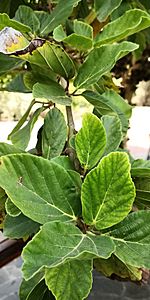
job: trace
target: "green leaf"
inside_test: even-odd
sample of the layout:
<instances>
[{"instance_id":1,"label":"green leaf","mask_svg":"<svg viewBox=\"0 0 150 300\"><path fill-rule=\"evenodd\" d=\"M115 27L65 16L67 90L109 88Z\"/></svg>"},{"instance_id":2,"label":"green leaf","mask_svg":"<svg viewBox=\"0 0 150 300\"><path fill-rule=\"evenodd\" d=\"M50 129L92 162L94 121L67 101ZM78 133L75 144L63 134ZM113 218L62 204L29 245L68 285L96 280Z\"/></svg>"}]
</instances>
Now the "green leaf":
<instances>
[{"instance_id":1,"label":"green leaf","mask_svg":"<svg viewBox=\"0 0 150 300\"><path fill-rule=\"evenodd\" d=\"M0 53L0 67L1 65L0 72L0 76L6 73L10 73L10 71L14 69L19 67L22 63L22 60L20 60L17 58L18 59L10 57L2 53Z\"/></svg>"},{"instance_id":2,"label":"green leaf","mask_svg":"<svg viewBox=\"0 0 150 300\"><path fill-rule=\"evenodd\" d=\"M40 107L35 111L30 119L27 124L22 128L12 134L12 132L10 137L9 135L9 138L15 146L16 147L21 148L19 149L25 150L27 147L30 140L31 133L34 126L41 112L45 109L44 107Z\"/></svg>"},{"instance_id":3,"label":"green leaf","mask_svg":"<svg viewBox=\"0 0 150 300\"><path fill-rule=\"evenodd\" d=\"M24 74L23 73L19 73L21 74L18 74L13 78L12 79L5 87L5 91L13 92L28 93L29 91L29 90L25 85L23 79Z\"/></svg>"},{"instance_id":4,"label":"green leaf","mask_svg":"<svg viewBox=\"0 0 150 300\"><path fill-rule=\"evenodd\" d=\"M122 138L122 130L121 123L118 117L117 116L113 116L105 115L102 118L102 122L106 132L106 139L107 141L104 153L104 155L110 154L109 153L114 151L117 150L121 142Z\"/></svg>"},{"instance_id":5,"label":"green leaf","mask_svg":"<svg viewBox=\"0 0 150 300\"><path fill-rule=\"evenodd\" d=\"M16 217L20 215L21 213L21 212L18 207L14 205L14 203L9 199L11 198L7 198L5 205L5 208L8 215L9 213L9 216L14 217Z\"/></svg>"},{"instance_id":6,"label":"green leaf","mask_svg":"<svg viewBox=\"0 0 150 300\"><path fill-rule=\"evenodd\" d=\"M0 177L0 184L6 191L12 202L27 216L33 220L41 224L49 221L58 220L66 221L71 220L76 220L76 216L81 215L81 206L79 194L77 192L77 186L72 177L64 168L57 164L40 157L38 157L28 154L15 154L13 155L4 156L1 158ZM11 174L11 177L8 175Z\"/></svg>"},{"instance_id":7,"label":"green leaf","mask_svg":"<svg viewBox=\"0 0 150 300\"><path fill-rule=\"evenodd\" d=\"M111 257L106 260L101 258L97 259L94 260L94 267L95 267L97 271L101 272L107 277L109 277L113 275L113 274L117 275L117 276L125 279L129 279L133 281L140 281L142 278L142 271L139 269L124 263L118 259L115 255L112 255Z\"/></svg>"},{"instance_id":8,"label":"green leaf","mask_svg":"<svg viewBox=\"0 0 150 300\"><path fill-rule=\"evenodd\" d=\"M37 223L28 218L22 214L21 215L14 217L12 217L8 215L6 216L4 224L4 235L8 237L9 238L17 239L27 237L32 235L38 231L40 225Z\"/></svg>"},{"instance_id":9,"label":"green leaf","mask_svg":"<svg viewBox=\"0 0 150 300\"><path fill-rule=\"evenodd\" d=\"M138 9L134 9L126 11L121 17L109 23L104 27L102 32L96 37L95 42L95 47L99 46L103 44L116 42L121 40L128 36L129 36L144 29L149 27L150 25L150 15L145 11Z\"/></svg>"},{"instance_id":10,"label":"green leaf","mask_svg":"<svg viewBox=\"0 0 150 300\"><path fill-rule=\"evenodd\" d=\"M137 211L139 212L132 213L124 220L112 229L109 233L112 236L116 246L115 254L123 263L140 268L142 267L150 269L150 211Z\"/></svg>"},{"instance_id":11,"label":"green leaf","mask_svg":"<svg viewBox=\"0 0 150 300\"><path fill-rule=\"evenodd\" d=\"M148 177L133 177L133 179L136 189L136 201L138 201L138 203L143 204L147 207L150 207L150 176Z\"/></svg>"},{"instance_id":12,"label":"green leaf","mask_svg":"<svg viewBox=\"0 0 150 300\"><path fill-rule=\"evenodd\" d=\"M44 36L53 31L55 27L56 27L60 24L64 23L69 16L70 16L72 11L74 7L78 5L78 3L82 0L71 0L66 2L64 6L64 0L59 0L59 1L57 5L52 12L47 18L46 17L44 22L44 19L41 27L40 34Z\"/></svg>"},{"instance_id":13,"label":"green leaf","mask_svg":"<svg viewBox=\"0 0 150 300\"><path fill-rule=\"evenodd\" d=\"M19 299L22 300L27 300L29 295L30 295L31 292L35 289L39 282L41 282L42 278L44 277L44 273L42 272L37 273L34 277L33 277L29 280L27 281L23 279L20 287L19 294Z\"/></svg>"},{"instance_id":14,"label":"green leaf","mask_svg":"<svg viewBox=\"0 0 150 300\"><path fill-rule=\"evenodd\" d=\"M63 39L63 42L66 43L72 47L78 49L78 50L87 51L87 50L92 48L93 43L91 39L87 37L79 35L75 33L72 34L68 36Z\"/></svg>"},{"instance_id":15,"label":"green leaf","mask_svg":"<svg viewBox=\"0 0 150 300\"><path fill-rule=\"evenodd\" d=\"M73 77L75 73L75 68L73 63L71 59L67 53L58 45L51 43L47 40L43 45L32 52L32 55L29 53L23 55L19 55L20 58L29 62L34 65L34 64L39 66L44 69L50 70L59 75L67 79L69 79Z\"/></svg>"},{"instance_id":16,"label":"green leaf","mask_svg":"<svg viewBox=\"0 0 150 300\"><path fill-rule=\"evenodd\" d=\"M101 77L112 69L117 61L118 60L129 53L138 48L138 45L133 43L124 41L125 42L123 42L119 44L108 45L104 45L98 48L92 50L89 55L85 61L81 66L79 69L77 76L75 79L74 84L76 88L76 89L83 88L87 88L92 84L96 83Z\"/></svg>"},{"instance_id":17,"label":"green leaf","mask_svg":"<svg viewBox=\"0 0 150 300\"><path fill-rule=\"evenodd\" d=\"M79 300L86 299L89 293L92 286L92 270L93 266L92 261L84 261L72 260L74 261L69 261L57 267L49 269L46 269L45 276L45 280L48 287L56 298L58 300Z\"/></svg>"},{"instance_id":18,"label":"green leaf","mask_svg":"<svg viewBox=\"0 0 150 300\"><path fill-rule=\"evenodd\" d=\"M81 198L82 204L82 211L84 220L86 224L93 225L98 229L103 229L111 226L114 224L116 224L126 217L130 211L135 197L135 189L134 185L130 176L130 165L128 157L126 153L114 152L103 158L102 159L98 166L87 175L82 186Z\"/></svg>"},{"instance_id":19,"label":"green leaf","mask_svg":"<svg viewBox=\"0 0 150 300\"><path fill-rule=\"evenodd\" d=\"M45 283L45 280L41 280L32 290L27 297L26 300L53 300L55 299L52 294L48 289ZM24 298L23 300L25 300Z\"/></svg>"},{"instance_id":20,"label":"green leaf","mask_svg":"<svg viewBox=\"0 0 150 300\"><path fill-rule=\"evenodd\" d=\"M58 156L54 158L53 157L52 162L53 162L57 164L58 164L63 167L67 170L74 170L73 162L71 161L70 157L64 156Z\"/></svg>"},{"instance_id":21,"label":"green leaf","mask_svg":"<svg viewBox=\"0 0 150 300\"><path fill-rule=\"evenodd\" d=\"M1 142L0 143L0 156L8 155L9 154L20 153L24 152L22 150L17 148L13 145Z\"/></svg>"},{"instance_id":22,"label":"green leaf","mask_svg":"<svg viewBox=\"0 0 150 300\"><path fill-rule=\"evenodd\" d=\"M111 255L114 250L114 244L110 237L102 236L87 235L82 233L77 227L73 225L68 223L55 222L51 222L43 225L39 233L37 233L29 243L24 247L23 254L23 258L24 262L23 267L24 278L27 280L29 279L44 267L52 268L57 267L62 264L68 261L72 261L74 259L82 260L83 258L88 261L93 257L102 257L106 259Z\"/></svg>"},{"instance_id":23,"label":"green leaf","mask_svg":"<svg viewBox=\"0 0 150 300\"><path fill-rule=\"evenodd\" d=\"M95 7L95 12L96 10L98 20L101 22L105 21L106 18L121 4L122 0L114 0L112 1L108 0L102 1L104 0L96 0L94 1Z\"/></svg>"},{"instance_id":24,"label":"green leaf","mask_svg":"<svg viewBox=\"0 0 150 300\"><path fill-rule=\"evenodd\" d=\"M20 5L18 9L15 14L15 18L14 19L22 24L24 24L31 28L32 32L35 33L33 32L38 32L40 27L40 23L39 20L32 9L29 7L24 5Z\"/></svg>"},{"instance_id":25,"label":"green leaf","mask_svg":"<svg viewBox=\"0 0 150 300\"><path fill-rule=\"evenodd\" d=\"M134 176L137 177L150 177L150 162L148 159L147 161L142 159L136 159L138 160L134 160L131 166L131 173L134 178Z\"/></svg>"},{"instance_id":26,"label":"green leaf","mask_svg":"<svg viewBox=\"0 0 150 300\"><path fill-rule=\"evenodd\" d=\"M54 29L53 34L54 39L59 42L64 40L67 36L65 31L64 30L63 26L61 24L59 25Z\"/></svg>"},{"instance_id":27,"label":"green leaf","mask_svg":"<svg viewBox=\"0 0 150 300\"><path fill-rule=\"evenodd\" d=\"M11 140L11 138L13 135L14 134L20 129L27 119L32 108L35 103L35 100L32 100L28 108L27 109L27 110L21 118L17 124L13 129L9 135L8 134L8 139Z\"/></svg>"},{"instance_id":28,"label":"green leaf","mask_svg":"<svg viewBox=\"0 0 150 300\"><path fill-rule=\"evenodd\" d=\"M43 157L50 159L54 157L58 156L61 154L65 144L67 137L67 128L64 116L60 110L56 108L52 108L47 114L44 120L44 124L42 134L42 149Z\"/></svg>"},{"instance_id":29,"label":"green leaf","mask_svg":"<svg viewBox=\"0 0 150 300\"><path fill-rule=\"evenodd\" d=\"M104 128L101 121L94 115L90 113L87 113L83 115L82 127L76 136L75 144L76 146L77 155L81 164L83 165L85 170L93 168L98 162L102 156L102 153L103 155L106 144L106 136Z\"/></svg>"},{"instance_id":30,"label":"green leaf","mask_svg":"<svg viewBox=\"0 0 150 300\"><path fill-rule=\"evenodd\" d=\"M71 99L67 96L66 95L64 90L63 87L56 82L51 80L51 82L49 79L49 84L36 83L33 87L33 97L36 98L43 98L53 102L56 103L69 106L71 105Z\"/></svg>"},{"instance_id":31,"label":"green leaf","mask_svg":"<svg viewBox=\"0 0 150 300\"><path fill-rule=\"evenodd\" d=\"M78 20L74 20L74 32L79 35L87 37L91 39L93 39L93 30L92 26L91 26L88 24L84 22Z\"/></svg>"},{"instance_id":32,"label":"green leaf","mask_svg":"<svg viewBox=\"0 0 150 300\"><path fill-rule=\"evenodd\" d=\"M77 49L85 51L92 48L93 44L93 30L92 26L89 25L84 22L76 20L74 20L73 27L74 33L73 33L68 36L66 34L64 30L62 25L60 25L54 29L53 35L55 40L60 42L61 41L68 44Z\"/></svg>"},{"instance_id":33,"label":"green leaf","mask_svg":"<svg viewBox=\"0 0 150 300\"><path fill-rule=\"evenodd\" d=\"M82 94L86 99L89 102L93 105L98 113L98 115L102 116L103 115L113 115L118 116L121 122L122 127L122 131L123 135L125 135L128 129L128 119L130 118L132 110L131 106L127 103L126 103L124 99L114 91L113 90L109 90L102 94L99 94L95 92L89 91L88 90L82 93Z\"/></svg>"},{"instance_id":34,"label":"green leaf","mask_svg":"<svg viewBox=\"0 0 150 300\"><path fill-rule=\"evenodd\" d=\"M36 65L32 65L32 70L25 73L23 78L25 86L30 90L32 90L34 85L38 82L39 83L48 84L48 85L52 83L52 81L56 81L56 80L57 75L52 71L49 69L48 71L46 68L44 69Z\"/></svg>"},{"instance_id":35,"label":"green leaf","mask_svg":"<svg viewBox=\"0 0 150 300\"><path fill-rule=\"evenodd\" d=\"M1 30L5 27L11 27L17 30L18 30L23 33L27 33L31 31L31 28L30 27L23 24L19 22L12 19L10 19L8 15L4 13L3 13L1 14L0 15L0 30Z\"/></svg>"}]
</instances>

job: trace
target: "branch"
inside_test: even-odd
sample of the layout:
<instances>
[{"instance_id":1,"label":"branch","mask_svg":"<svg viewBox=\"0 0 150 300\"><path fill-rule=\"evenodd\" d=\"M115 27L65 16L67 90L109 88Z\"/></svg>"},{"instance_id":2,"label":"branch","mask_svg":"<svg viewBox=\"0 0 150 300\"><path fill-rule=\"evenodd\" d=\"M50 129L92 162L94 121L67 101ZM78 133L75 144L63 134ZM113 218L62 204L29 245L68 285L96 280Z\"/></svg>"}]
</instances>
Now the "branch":
<instances>
[{"instance_id":1,"label":"branch","mask_svg":"<svg viewBox=\"0 0 150 300\"><path fill-rule=\"evenodd\" d=\"M73 117L72 110L71 106L66 106L67 121L69 130L68 133L68 142L69 140L75 132L75 127Z\"/></svg>"}]
</instances>

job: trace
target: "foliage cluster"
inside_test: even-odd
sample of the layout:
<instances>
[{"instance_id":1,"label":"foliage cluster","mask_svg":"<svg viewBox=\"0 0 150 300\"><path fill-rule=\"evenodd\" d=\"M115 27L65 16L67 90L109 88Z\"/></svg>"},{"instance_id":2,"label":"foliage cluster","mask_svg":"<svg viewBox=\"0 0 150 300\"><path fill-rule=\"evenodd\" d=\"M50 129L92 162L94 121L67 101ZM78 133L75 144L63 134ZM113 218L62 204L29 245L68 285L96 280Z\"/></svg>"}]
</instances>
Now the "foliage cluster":
<instances>
[{"instance_id":1,"label":"foliage cluster","mask_svg":"<svg viewBox=\"0 0 150 300\"><path fill-rule=\"evenodd\" d=\"M93 267L107 276L114 274L122 278L128 278L133 281L142 281L142 268L150 269L150 162L131 158L120 146L126 135L132 111L132 107L120 96L118 87L113 83L111 71L118 60L130 53L138 56L143 46L143 40L147 43L147 31L150 26L149 1L96 0L92 1L84 0L54 1L19 1L4 1L0 6L0 71L1 81L9 76L2 89L12 92L32 92L33 99L27 110L8 137L12 144L0 143L0 201L1 227L7 237L17 239L22 238L28 242L23 251L23 280L20 290L20 300L48 299L67 300L71 299L80 300L87 298L92 286L92 273ZM72 104L75 97L80 95L93 105L93 113L87 113L83 115L82 128L76 133L72 111ZM44 110L46 114L43 126L39 129L37 144L33 150L26 151L35 122ZM65 106L67 123L63 114L58 108L58 104ZM31 110L37 102L39 106L28 121Z\"/></svg>"}]
</instances>

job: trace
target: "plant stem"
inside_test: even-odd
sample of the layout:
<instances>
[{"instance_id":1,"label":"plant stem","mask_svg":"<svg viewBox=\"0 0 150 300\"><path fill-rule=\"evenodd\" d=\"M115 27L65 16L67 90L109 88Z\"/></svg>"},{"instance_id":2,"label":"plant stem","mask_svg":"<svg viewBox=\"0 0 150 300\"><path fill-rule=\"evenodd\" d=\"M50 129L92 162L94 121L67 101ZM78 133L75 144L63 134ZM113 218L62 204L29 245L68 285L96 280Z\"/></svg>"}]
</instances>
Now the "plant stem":
<instances>
[{"instance_id":1,"label":"plant stem","mask_svg":"<svg viewBox=\"0 0 150 300\"><path fill-rule=\"evenodd\" d=\"M67 121L69 130L68 133L68 142L69 140L74 133L75 129L75 127L73 117L72 110L71 106L66 106Z\"/></svg>"}]
</instances>

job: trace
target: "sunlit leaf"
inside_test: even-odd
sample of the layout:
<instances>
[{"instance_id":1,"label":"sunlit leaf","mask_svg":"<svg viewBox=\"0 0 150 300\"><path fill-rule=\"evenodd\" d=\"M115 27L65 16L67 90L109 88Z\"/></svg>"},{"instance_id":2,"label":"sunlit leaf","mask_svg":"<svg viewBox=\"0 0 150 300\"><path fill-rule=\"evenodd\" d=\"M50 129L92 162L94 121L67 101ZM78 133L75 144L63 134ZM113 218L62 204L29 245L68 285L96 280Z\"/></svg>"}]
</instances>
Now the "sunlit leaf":
<instances>
[{"instance_id":1,"label":"sunlit leaf","mask_svg":"<svg viewBox=\"0 0 150 300\"><path fill-rule=\"evenodd\" d=\"M131 210L132 206L135 196L135 189L134 185L130 176L130 166L127 154L125 153L114 152L104 157L96 168L87 174L87 175L82 186L81 201L82 199L82 211L84 220L86 224L92 225L99 229L103 229L111 226L118 223L127 216L127 215Z\"/></svg>"},{"instance_id":2,"label":"sunlit leaf","mask_svg":"<svg viewBox=\"0 0 150 300\"><path fill-rule=\"evenodd\" d=\"M95 116L93 114L87 113L83 115L82 127L76 136L75 145L78 157L80 162L84 168L86 171L86 169L90 169L96 165L102 156L102 153L103 155L106 144L106 136L104 128L101 121Z\"/></svg>"},{"instance_id":3,"label":"sunlit leaf","mask_svg":"<svg viewBox=\"0 0 150 300\"><path fill-rule=\"evenodd\" d=\"M102 46L98 48L92 50L85 61L81 66L75 79L74 84L77 89L82 88L87 88L92 84L96 83L101 77L112 69L116 62L118 60L129 53L138 48L138 45L130 42L125 41L119 44L107 45Z\"/></svg>"},{"instance_id":4,"label":"sunlit leaf","mask_svg":"<svg viewBox=\"0 0 150 300\"><path fill-rule=\"evenodd\" d=\"M150 15L145 11L138 9L134 9L126 11L121 17L111 22L106 25L101 33L96 37L95 42L95 47L99 46L103 44L116 42L121 40L128 36L133 34L146 28L150 26Z\"/></svg>"},{"instance_id":5,"label":"sunlit leaf","mask_svg":"<svg viewBox=\"0 0 150 300\"><path fill-rule=\"evenodd\" d=\"M57 267L49 269L46 269L45 276L46 283L48 287L52 292L58 300L80 300L85 299L88 295L92 285L92 261L83 261L83 262L76 260L72 260L74 261L69 261ZM80 281L80 286L79 284Z\"/></svg>"}]
</instances>

